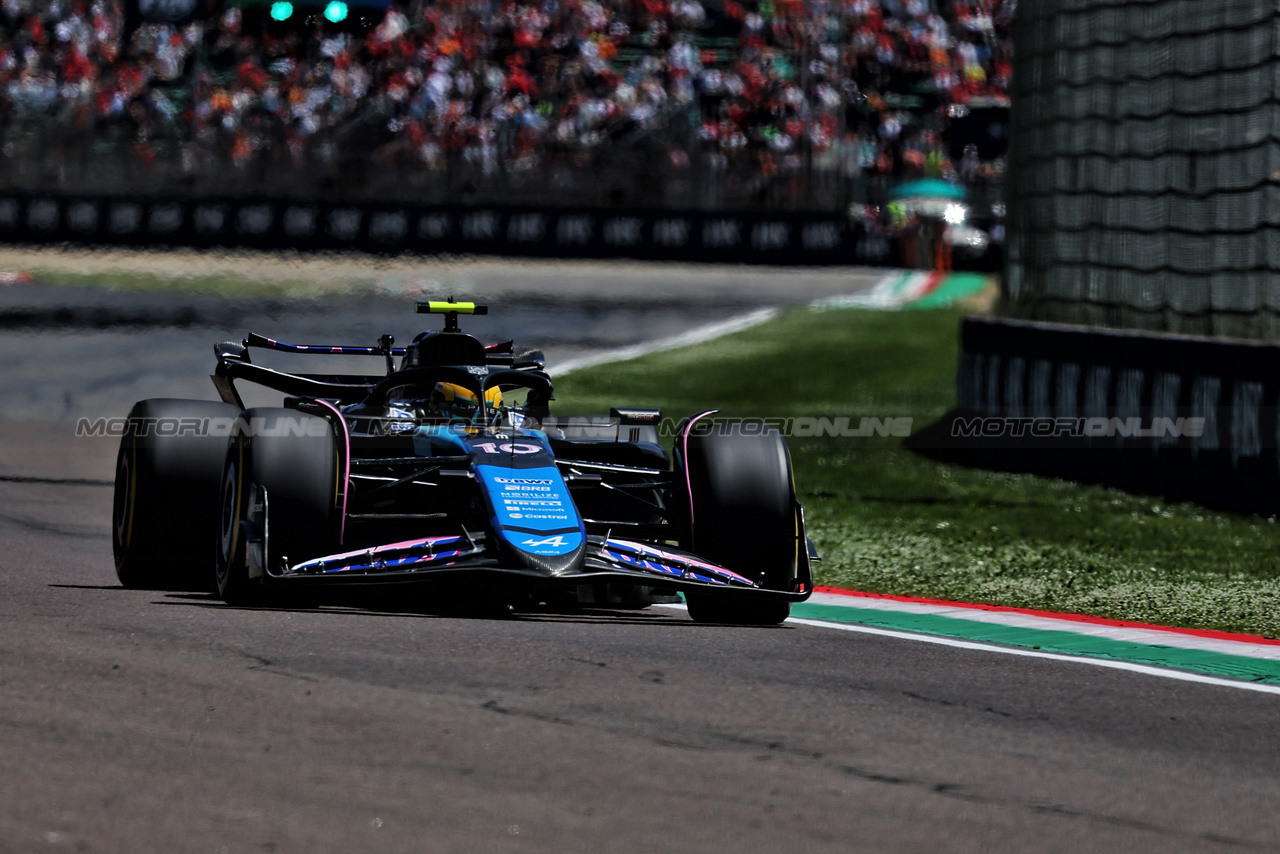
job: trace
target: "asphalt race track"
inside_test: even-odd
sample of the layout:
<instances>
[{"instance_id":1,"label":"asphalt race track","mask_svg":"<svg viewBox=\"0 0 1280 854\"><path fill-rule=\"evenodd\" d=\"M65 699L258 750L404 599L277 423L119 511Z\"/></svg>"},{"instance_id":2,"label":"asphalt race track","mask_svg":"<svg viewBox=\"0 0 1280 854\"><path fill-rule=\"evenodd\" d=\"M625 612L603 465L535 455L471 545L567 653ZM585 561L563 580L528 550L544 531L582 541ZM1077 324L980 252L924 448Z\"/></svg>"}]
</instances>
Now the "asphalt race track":
<instances>
[{"instance_id":1,"label":"asphalt race track","mask_svg":"<svg viewBox=\"0 0 1280 854\"><path fill-rule=\"evenodd\" d=\"M843 268L793 269L529 261L429 262L419 274L408 261L362 268L341 255L336 261L294 259L286 265L267 255L221 261L228 273L249 278L311 278L323 283L326 294L226 299L203 296L170 296L97 288L47 288L37 283L3 284L7 264L52 264L47 252L10 253L0 250L0 420L57 421L124 415L136 399L162 396L217 398L207 377L214 365L211 346L218 340L241 340L249 331L297 344L376 344L379 335L391 332L404 345L419 331L439 328L440 319L413 314L414 299L454 297L488 302L491 314L463 325L487 342L513 338L520 347L543 348L552 371L560 363L677 334L766 307L794 305L871 288L885 271ZM142 258L157 257L154 267L199 271L220 264L219 256L176 253L132 254L105 268L136 272ZM287 369L318 370L314 358L255 352L255 361ZM377 371L377 360L331 357L323 362L326 370ZM67 267L74 272L91 272L82 261Z\"/></svg>"},{"instance_id":2,"label":"asphalt race track","mask_svg":"<svg viewBox=\"0 0 1280 854\"><path fill-rule=\"evenodd\" d=\"M261 306L196 306L178 319L173 305L151 297L131 306L76 294L95 316L136 314L117 325L39 312L47 293L0 298L0 394L7 416L0 426L0 851L412 852L1280 851L1280 701L1275 696L1048 660L1029 659L801 625L754 629L695 625L680 609L493 617L441 611L412 593L297 611L232 609L205 593L126 591L115 581L108 533L114 441L73 438L73 417L122 415L134 397L180 391L207 396L212 340L254 331L325 339L367 310L373 334L405 327L363 303L258 317ZM556 304L529 294L523 311L544 313L543 345L577 354L721 316L695 269L666 270L696 295L683 313L630 296L598 301L556 328ZM790 302L830 294L831 282L787 295ZM763 294L738 296L734 311L770 304Z\"/></svg>"}]
</instances>

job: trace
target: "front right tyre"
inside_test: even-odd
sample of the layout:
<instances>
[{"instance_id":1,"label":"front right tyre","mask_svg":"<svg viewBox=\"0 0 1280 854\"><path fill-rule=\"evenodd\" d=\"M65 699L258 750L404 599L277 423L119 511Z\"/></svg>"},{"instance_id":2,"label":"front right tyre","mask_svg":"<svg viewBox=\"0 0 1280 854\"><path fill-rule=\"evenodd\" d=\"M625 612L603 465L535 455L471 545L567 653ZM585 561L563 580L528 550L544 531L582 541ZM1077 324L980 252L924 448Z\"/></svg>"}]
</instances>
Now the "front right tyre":
<instances>
[{"instance_id":1,"label":"front right tyre","mask_svg":"<svg viewBox=\"0 0 1280 854\"><path fill-rule=\"evenodd\" d=\"M254 408L241 413L224 458L215 546L215 579L218 592L227 604L249 606L278 603L283 589L270 587L269 574L278 570L283 561L293 564L337 550L345 479L339 471L341 460L334 430L328 420L294 410L278 408ZM251 572L250 549L261 543L264 572L256 577Z\"/></svg>"}]
</instances>

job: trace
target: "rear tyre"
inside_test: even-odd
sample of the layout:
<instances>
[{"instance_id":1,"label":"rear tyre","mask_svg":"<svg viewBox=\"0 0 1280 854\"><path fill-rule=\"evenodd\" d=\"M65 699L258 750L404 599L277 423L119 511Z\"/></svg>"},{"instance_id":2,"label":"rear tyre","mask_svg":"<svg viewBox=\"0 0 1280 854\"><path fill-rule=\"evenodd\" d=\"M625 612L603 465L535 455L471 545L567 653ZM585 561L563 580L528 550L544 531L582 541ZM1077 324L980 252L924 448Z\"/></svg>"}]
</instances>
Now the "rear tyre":
<instances>
[{"instance_id":1,"label":"rear tyre","mask_svg":"<svg viewBox=\"0 0 1280 854\"><path fill-rule=\"evenodd\" d=\"M693 552L760 583L767 590L791 592L797 566L798 529L790 457L783 438L775 428L752 424L721 423L688 435L686 449L690 491L692 548ZM790 601L760 595L689 592L685 596L690 615L695 621L755 625L771 625L783 622L790 614Z\"/></svg>"},{"instance_id":2,"label":"rear tyre","mask_svg":"<svg viewBox=\"0 0 1280 854\"><path fill-rule=\"evenodd\" d=\"M129 429L121 441L117 459L113 509L112 542L117 575L122 585L130 589L209 590L210 563L205 543L217 517L220 478L228 434L240 410L220 402L172 399L151 399L138 402L129 413Z\"/></svg>"},{"instance_id":3,"label":"rear tyre","mask_svg":"<svg viewBox=\"0 0 1280 854\"><path fill-rule=\"evenodd\" d=\"M225 453L215 556L217 590L225 602L234 605L286 604L281 588L272 589L263 577L250 577L249 541L266 539L264 559L267 571L277 571L282 561L292 563L334 552L338 539L340 483L338 446L331 425L325 419L288 409L258 408L244 411L237 423L236 433ZM286 603L307 603L307 598L295 591ZM252 511L252 505L260 504L265 495L266 511Z\"/></svg>"}]
</instances>

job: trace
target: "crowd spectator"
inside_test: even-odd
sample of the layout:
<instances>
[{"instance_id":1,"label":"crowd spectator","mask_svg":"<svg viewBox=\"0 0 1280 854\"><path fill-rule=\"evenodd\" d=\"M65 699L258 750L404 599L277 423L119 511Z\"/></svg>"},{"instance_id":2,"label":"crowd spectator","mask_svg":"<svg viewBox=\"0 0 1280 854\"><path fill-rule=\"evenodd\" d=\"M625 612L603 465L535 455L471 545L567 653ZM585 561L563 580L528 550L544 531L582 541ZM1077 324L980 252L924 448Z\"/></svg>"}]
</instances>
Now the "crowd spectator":
<instances>
[{"instance_id":1,"label":"crowd spectator","mask_svg":"<svg viewBox=\"0 0 1280 854\"><path fill-rule=\"evenodd\" d=\"M849 181L929 175L974 177L999 165L951 160L936 119L973 101L1008 101L1012 0L421 0L392 6L368 29L286 29L231 6L212 19L180 27L148 23L126 37L121 0L0 0L0 128L8 140L18 129L55 122L66 146L115 138L145 165L163 160L184 172L305 170L350 158L403 170L441 171L462 166L480 175L538 170L551 156L584 166L597 154L641 140L665 147L672 170L702 163L712 171L769 177L816 168L843 174Z\"/></svg>"}]
</instances>

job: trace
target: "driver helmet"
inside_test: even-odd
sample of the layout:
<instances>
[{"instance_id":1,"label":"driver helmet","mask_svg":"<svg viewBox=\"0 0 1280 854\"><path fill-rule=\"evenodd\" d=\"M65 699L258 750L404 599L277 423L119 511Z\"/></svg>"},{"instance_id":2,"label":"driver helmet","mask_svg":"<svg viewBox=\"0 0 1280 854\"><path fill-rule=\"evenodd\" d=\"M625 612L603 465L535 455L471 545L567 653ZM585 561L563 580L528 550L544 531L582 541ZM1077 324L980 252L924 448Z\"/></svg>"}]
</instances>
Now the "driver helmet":
<instances>
[{"instance_id":1,"label":"driver helmet","mask_svg":"<svg viewBox=\"0 0 1280 854\"><path fill-rule=\"evenodd\" d=\"M448 382L437 382L432 392L430 400L432 405L472 420L479 414L479 403L474 392L462 385ZM494 386L484 392L484 409L493 411L502 405L502 396L499 388Z\"/></svg>"}]
</instances>

